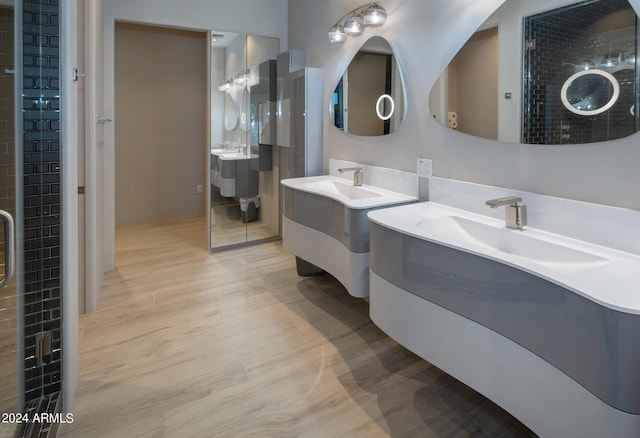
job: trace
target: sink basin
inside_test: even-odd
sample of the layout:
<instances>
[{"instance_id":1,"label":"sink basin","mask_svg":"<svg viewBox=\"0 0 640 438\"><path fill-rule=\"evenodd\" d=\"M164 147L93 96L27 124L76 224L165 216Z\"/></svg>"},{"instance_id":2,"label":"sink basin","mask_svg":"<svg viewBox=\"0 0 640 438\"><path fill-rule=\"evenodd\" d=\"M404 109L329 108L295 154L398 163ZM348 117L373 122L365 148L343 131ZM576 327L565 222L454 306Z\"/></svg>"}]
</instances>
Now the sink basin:
<instances>
[{"instance_id":1,"label":"sink basin","mask_svg":"<svg viewBox=\"0 0 640 438\"><path fill-rule=\"evenodd\" d=\"M505 228L500 228L474 220L456 216L444 216L436 218L418 221L418 230L428 230L435 233L443 233L453 239L477 244L501 252L527 258L539 263L558 264L601 264L608 260L597 255L529 236L526 229L521 231L512 230Z\"/></svg>"},{"instance_id":2,"label":"sink basin","mask_svg":"<svg viewBox=\"0 0 640 438\"><path fill-rule=\"evenodd\" d=\"M358 186L354 186L348 183L334 180L324 180L304 184L306 188L328 193L326 194L340 195L354 200L359 199L365 199L378 197L382 195L380 194Z\"/></svg>"},{"instance_id":3,"label":"sink basin","mask_svg":"<svg viewBox=\"0 0 640 438\"><path fill-rule=\"evenodd\" d=\"M515 268L551 282L608 308L623 312L640 315L640 278L637 274L640 270L640 255L621 251L589 242L572 238L529 226L522 230L506 229L504 220L481 215L446 205L432 202L422 203L370 211L368 217L372 223L405 235L410 239L418 239L491 260Z\"/></svg>"},{"instance_id":4,"label":"sink basin","mask_svg":"<svg viewBox=\"0 0 640 438\"><path fill-rule=\"evenodd\" d=\"M258 157L258 155L256 154L247 155L246 153L242 152L228 152L224 153L215 154L217 155L223 160L244 160Z\"/></svg>"},{"instance_id":5,"label":"sink basin","mask_svg":"<svg viewBox=\"0 0 640 438\"><path fill-rule=\"evenodd\" d=\"M284 179L280 183L285 187L294 190L308 193L322 197L331 199L351 209L375 209L394 205L410 203L417 201L417 197L384 189L371 185L354 186L352 180L330 175L321 175L305 177Z\"/></svg>"},{"instance_id":6,"label":"sink basin","mask_svg":"<svg viewBox=\"0 0 640 438\"><path fill-rule=\"evenodd\" d=\"M614 436L608 430L618 419L604 425L602 432L592 432L604 418L594 405L610 412L640 415L640 393L628 383L637 379L640 362L637 334L640 330L640 256L572 238L530 226L522 230L507 229L503 220L432 202L369 211L371 244L370 271L370 317L386 334L447 372L453 372L469 385L492 396L504 391L495 401L516 400L523 391L520 370L535 376L529 389L542 399L518 411L527 416L532 408L547 404L555 411L559 394L567 395L566 405L578 406L582 413L571 413L581 420L597 412L598 418L582 436ZM571 436L576 427L572 424L567 432L544 430L540 436ZM554 381L548 394L543 394L540 381ZM546 412L538 416L546 429L549 416ZM491 373L491 379L478 372L478 364ZM468 362L469 351L477 352L478 361ZM639 436L634 432L621 432L621 436ZM560 416L558 424L565 424L567 416ZM532 221L544 223L536 213ZM610 229L617 231L615 222Z\"/></svg>"},{"instance_id":7,"label":"sink basin","mask_svg":"<svg viewBox=\"0 0 640 438\"><path fill-rule=\"evenodd\" d=\"M342 283L351 296L362 298L367 297L369 292L369 232L370 226L366 215L370 211L394 205L411 203L417 201L415 197L370 185L354 186L351 180L331 175L306 176L281 180L283 201L282 218L282 236L283 246L300 258L321 268L332 275Z\"/></svg>"}]
</instances>

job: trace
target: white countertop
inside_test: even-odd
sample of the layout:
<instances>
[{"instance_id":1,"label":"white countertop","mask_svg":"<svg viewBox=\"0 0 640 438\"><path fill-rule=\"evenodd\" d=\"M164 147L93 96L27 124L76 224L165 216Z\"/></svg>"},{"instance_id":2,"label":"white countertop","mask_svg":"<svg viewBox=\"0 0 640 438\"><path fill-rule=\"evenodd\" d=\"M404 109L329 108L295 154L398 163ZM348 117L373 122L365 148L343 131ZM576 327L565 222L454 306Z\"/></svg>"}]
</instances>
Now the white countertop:
<instances>
[{"instance_id":1,"label":"white countertop","mask_svg":"<svg viewBox=\"0 0 640 438\"><path fill-rule=\"evenodd\" d=\"M417 201L416 197L410 196L395 192L364 184L361 186L353 186L352 179L347 179L329 175L285 179L280 182L286 187L330 198L335 200L352 209L367 209ZM344 188L343 192L323 189L322 185L332 184L337 187ZM349 196L349 192L353 193L355 197Z\"/></svg>"},{"instance_id":2,"label":"white countertop","mask_svg":"<svg viewBox=\"0 0 640 438\"><path fill-rule=\"evenodd\" d=\"M246 153L237 151L222 149L211 149L211 155L218 156L221 160L225 161L236 160L244 160L257 158L260 156L257 154L253 154L247 155Z\"/></svg>"},{"instance_id":3,"label":"white countertop","mask_svg":"<svg viewBox=\"0 0 640 438\"><path fill-rule=\"evenodd\" d=\"M430 220L447 217L460 217L501 229L505 227L505 221L432 202L413 204L368 212L369 219L375 223L411 236L436 243L503 263L545 279L559 285L601 305L622 312L640 315L640 256L529 227L522 230L508 230L507 232L520 233L524 236L601 257L604 261L591 264L582 269L580 264L540 262L530 258L494 249L476 242L472 239L467 240L428 226L420 226Z\"/></svg>"},{"instance_id":4,"label":"white countertop","mask_svg":"<svg viewBox=\"0 0 640 438\"><path fill-rule=\"evenodd\" d=\"M248 155L244 153L232 153L230 154L225 154L219 155L220 159L224 161L231 160L246 160L258 158L260 156L257 154L252 154Z\"/></svg>"}]
</instances>

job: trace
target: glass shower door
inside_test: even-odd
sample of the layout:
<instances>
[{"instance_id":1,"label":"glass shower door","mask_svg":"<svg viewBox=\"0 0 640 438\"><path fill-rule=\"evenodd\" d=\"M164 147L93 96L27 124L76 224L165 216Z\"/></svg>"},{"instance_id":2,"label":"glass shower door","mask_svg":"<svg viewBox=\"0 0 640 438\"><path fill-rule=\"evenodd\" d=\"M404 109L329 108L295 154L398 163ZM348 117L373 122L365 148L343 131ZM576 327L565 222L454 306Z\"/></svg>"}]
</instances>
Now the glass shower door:
<instances>
[{"instance_id":1,"label":"glass shower door","mask_svg":"<svg viewBox=\"0 0 640 438\"><path fill-rule=\"evenodd\" d=\"M15 263L15 254L14 225L17 211L16 192L16 174L19 168L16 150L16 134L15 126L16 114L14 54L15 50L15 20L16 12L12 6L0 6L0 50L0 264L0 413L4 415L21 412L21 370L19 366L19 303L16 280L13 274ZM1 421L0 426L0 436L13 436L17 423Z\"/></svg>"},{"instance_id":2,"label":"glass shower door","mask_svg":"<svg viewBox=\"0 0 640 438\"><path fill-rule=\"evenodd\" d=\"M57 409L62 381L62 246L61 239L62 219L61 208L62 194L60 107L60 30L61 4L56 0L17 0L13 2L0 2L0 209L7 213L0 214L0 415L0 437L14 437L18 426L25 428L20 433L27 436L37 436L37 428L46 428L48 424L32 422L27 425L15 421L18 414L26 411L45 413ZM15 261L15 277L2 286L1 282L11 271L11 261ZM13 240L10 223L15 221L15 236ZM8 249L15 249L16 257L8 257Z\"/></svg>"}]
</instances>

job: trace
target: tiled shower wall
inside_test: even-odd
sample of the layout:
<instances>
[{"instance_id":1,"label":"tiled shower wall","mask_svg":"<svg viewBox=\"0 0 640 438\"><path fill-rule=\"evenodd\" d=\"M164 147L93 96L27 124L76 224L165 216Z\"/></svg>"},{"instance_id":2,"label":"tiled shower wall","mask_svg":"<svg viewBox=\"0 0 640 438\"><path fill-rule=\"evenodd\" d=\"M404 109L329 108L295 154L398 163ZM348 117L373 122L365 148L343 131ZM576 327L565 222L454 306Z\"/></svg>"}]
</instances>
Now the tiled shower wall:
<instances>
[{"instance_id":1,"label":"tiled shower wall","mask_svg":"<svg viewBox=\"0 0 640 438\"><path fill-rule=\"evenodd\" d=\"M589 124L586 118L579 116L573 117L571 112L565 109L560 99L560 92L563 82L574 73L574 66L566 63L574 58L575 54L583 52L589 36L571 28L563 27L532 19L525 23L525 40L535 46L526 50L524 73L529 85L524 87L525 119L523 130L524 143L535 144L562 144L563 126L571 126L571 135L577 143L577 138L586 136L589 131Z\"/></svg>"},{"instance_id":2,"label":"tiled shower wall","mask_svg":"<svg viewBox=\"0 0 640 438\"><path fill-rule=\"evenodd\" d=\"M598 68L600 59L593 56L606 54L614 46L619 46L622 40L629 40L630 47L626 53L635 51L636 27L601 33L590 33L583 30L609 12L606 8L620 8L619 4L631 8L626 1L609 0L605 2L586 2L585 6L574 7L570 10L561 10L553 16L549 12L525 19L525 42L533 42L534 47L525 47L525 63L523 72L525 81L524 94L525 107L523 129L523 142L531 144L555 144L599 142L629 136L637 130L638 118L631 115L629 109L634 103L637 71L631 68L613 73L620 85L620 98L610 110L595 116L581 116L568 111L561 102L560 91L565 81L576 72L575 65L591 58ZM581 23L577 28L568 25L571 23Z\"/></svg>"},{"instance_id":3,"label":"tiled shower wall","mask_svg":"<svg viewBox=\"0 0 640 438\"><path fill-rule=\"evenodd\" d=\"M62 316L61 274L61 167L60 98L60 9L59 0L23 0L23 49L24 69L23 73L24 155L24 237L25 349L25 397L26 401L57 392L61 390ZM40 364L35 356L37 334L42 332L51 334L51 352Z\"/></svg>"}]
</instances>

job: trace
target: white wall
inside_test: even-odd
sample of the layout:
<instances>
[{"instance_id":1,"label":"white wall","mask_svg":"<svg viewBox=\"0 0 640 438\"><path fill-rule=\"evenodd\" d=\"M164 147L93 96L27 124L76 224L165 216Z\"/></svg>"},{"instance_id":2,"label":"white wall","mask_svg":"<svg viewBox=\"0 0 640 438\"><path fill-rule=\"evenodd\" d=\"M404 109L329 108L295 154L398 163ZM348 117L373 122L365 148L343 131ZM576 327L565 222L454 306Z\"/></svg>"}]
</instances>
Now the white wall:
<instances>
[{"instance_id":1,"label":"white wall","mask_svg":"<svg viewBox=\"0 0 640 438\"><path fill-rule=\"evenodd\" d=\"M387 23L382 27L368 30L360 37L354 38L341 45L331 45L327 39L327 31L343 15L362 3L354 0L297 0L289 2L289 43L291 47L307 49L307 65L322 68L324 77L324 108L328 108L330 94L355 53L370 36L377 35L385 37L393 48L405 75L408 99L407 117L403 126L393 135L375 138L366 138L347 135L330 126L327 113L323 119L324 167L326 172L330 157L410 171L415 171L417 156L434 159L433 168L436 176L510 188L573 199L632 208L640 211L640 198L635 193L640 185L640 159L639 134L603 144L561 146L517 145L476 138L446 129L432 118L428 105L428 96L439 75L463 44L488 17L502 4L505 0L386 0L383 5L388 13ZM636 10L640 10L640 0L629 0Z\"/></svg>"},{"instance_id":2,"label":"white wall","mask_svg":"<svg viewBox=\"0 0 640 438\"><path fill-rule=\"evenodd\" d=\"M280 38L281 51L287 48L287 0L235 0L231 2L223 0L109 0L104 2L104 66L105 112L108 117L112 117L115 122L106 126L104 151L105 155L103 164L106 185L103 204L105 209L105 242L106 271L115 268L115 197L114 176L115 172L114 147L114 125L118 123L117 116L114 112L114 24L116 20L197 30L208 30L212 29Z\"/></svg>"}]
</instances>

